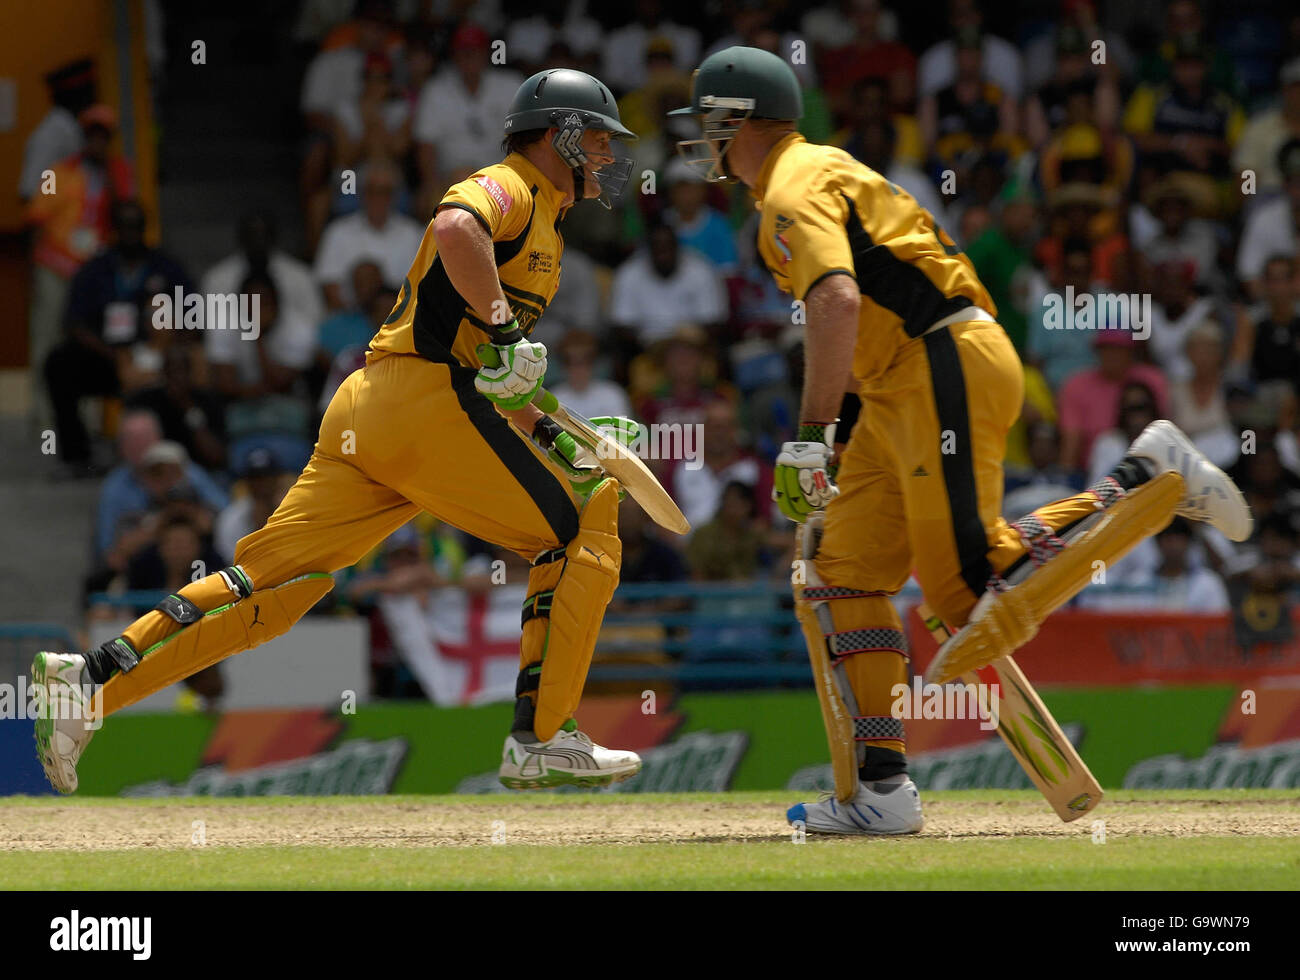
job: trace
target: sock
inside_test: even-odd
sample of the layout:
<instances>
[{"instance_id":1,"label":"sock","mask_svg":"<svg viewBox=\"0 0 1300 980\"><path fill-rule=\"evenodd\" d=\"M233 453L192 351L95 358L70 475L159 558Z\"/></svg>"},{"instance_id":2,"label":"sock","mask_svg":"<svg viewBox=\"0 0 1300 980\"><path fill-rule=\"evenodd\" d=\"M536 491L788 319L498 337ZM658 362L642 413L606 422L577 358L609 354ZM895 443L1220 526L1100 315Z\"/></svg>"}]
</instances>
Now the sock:
<instances>
[{"instance_id":1,"label":"sock","mask_svg":"<svg viewBox=\"0 0 1300 980\"><path fill-rule=\"evenodd\" d=\"M1135 456L1127 455L1109 474L1125 491L1130 490L1147 482L1154 476L1150 461Z\"/></svg>"}]
</instances>

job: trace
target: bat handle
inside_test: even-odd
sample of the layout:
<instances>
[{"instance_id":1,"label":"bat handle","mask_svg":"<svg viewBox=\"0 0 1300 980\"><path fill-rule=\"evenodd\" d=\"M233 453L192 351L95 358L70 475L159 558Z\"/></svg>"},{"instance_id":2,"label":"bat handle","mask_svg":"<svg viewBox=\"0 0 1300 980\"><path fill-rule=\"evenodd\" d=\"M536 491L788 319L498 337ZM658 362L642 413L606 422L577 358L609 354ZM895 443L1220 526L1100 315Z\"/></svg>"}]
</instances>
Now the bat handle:
<instances>
[{"instance_id":1,"label":"bat handle","mask_svg":"<svg viewBox=\"0 0 1300 980\"><path fill-rule=\"evenodd\" d=\"M558 407L558 399L543 387L539 386L532 398L532 403L541 411L546 414L553 414ZM501 366L500 356L492 344L482 344L477 346L476 352L484 366L492 368Z\"/></svg>"}]
</instances>

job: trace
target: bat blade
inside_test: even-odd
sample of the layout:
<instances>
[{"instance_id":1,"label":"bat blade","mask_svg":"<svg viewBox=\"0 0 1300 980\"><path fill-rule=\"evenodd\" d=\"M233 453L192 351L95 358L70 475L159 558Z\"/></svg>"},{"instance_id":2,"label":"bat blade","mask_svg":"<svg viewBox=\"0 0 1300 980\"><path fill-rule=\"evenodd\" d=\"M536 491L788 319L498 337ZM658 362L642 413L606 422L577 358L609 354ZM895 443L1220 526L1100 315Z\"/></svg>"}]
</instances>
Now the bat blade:
<instances>
[{"instance_id":1,"label":"bat blade","mask_svg":"<svg viewBox=\"0 0 1300 980\"><path fill-rule=\"evenodd\" d=\"M1094 809L1103 797L1102 788L1012 657L1006 656L975 672L964 674L958 680L963 684L998 685L998 731L1013 756L1063 821L1073 821ZM918 608L924 624L941 645L953 632L923 604Z\"/></svg>"}]
</instances>

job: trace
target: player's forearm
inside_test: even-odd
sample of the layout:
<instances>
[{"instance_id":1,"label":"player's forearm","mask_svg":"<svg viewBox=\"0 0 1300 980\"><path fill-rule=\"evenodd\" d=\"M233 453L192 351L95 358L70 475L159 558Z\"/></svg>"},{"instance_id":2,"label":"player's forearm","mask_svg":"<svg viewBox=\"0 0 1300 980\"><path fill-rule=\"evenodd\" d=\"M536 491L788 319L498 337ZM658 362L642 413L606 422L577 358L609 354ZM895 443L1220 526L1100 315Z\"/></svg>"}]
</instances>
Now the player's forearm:
<instances>
[{"instance_id":1,"label":"player's forearm","mask_svg":"<svg viewBox=\"0 0 1300 980\"><path fill-rule=\"evenodd\" d=\"M490 237L472 214L460 208L445 208L434 218L434 234L440 256L452 285L482 320L500 326L508 324L512 317L500 283Z\"/></svg>"},{"instance_id":2,"label":"player's forearm","mask_svg":"<svg viewBox=\"0 0 1300 980\"><path fill-rule=\"evenodd\" d=\"M800 421L828 423L837 418L844 394L851 387L853 354L857 339L860 298L855 280L845 275L834 275L825 279L810 292L807 299L808 322L805 332L805 369Z\"/></svg>"}]
</instances>

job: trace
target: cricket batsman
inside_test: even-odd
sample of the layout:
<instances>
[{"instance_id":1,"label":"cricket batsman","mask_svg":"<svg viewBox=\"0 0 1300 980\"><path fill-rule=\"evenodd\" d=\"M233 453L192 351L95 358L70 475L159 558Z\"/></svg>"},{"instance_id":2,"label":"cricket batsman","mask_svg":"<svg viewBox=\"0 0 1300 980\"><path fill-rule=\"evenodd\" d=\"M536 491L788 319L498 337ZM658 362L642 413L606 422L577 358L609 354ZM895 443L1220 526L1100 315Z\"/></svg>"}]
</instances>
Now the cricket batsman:
<instances>
[{"instance_id":1,"label":"cricket batsman","mask_svg":"<svg viewBox=\"0 0 1300 980\"><path fill-rule=\"evenodd\" d=\"M512 726L505 740L500 779L517 790L567 784L595 786L629 778L641 769L636 753L605 749L578 730L574 720L600 624L618 580L621 558L616 518L620 489L568 435L530 403L546 373L546 349L528 338L558 288L563 244L558 225L574 203L596 198L606 205L627 180L632 161L616 162L610 141L637 139L621 122L613 95L598 79L580 71L554 68L532 76L519 88L504 124L503 159L451 187L436 209L388 319L370 344L365 366L346 379L327 408L310 462L265 526L240 540L233 565L187 585L129 626L121 636L84 654L39 653L33 667L38 755L54 788L68 794L77 788L77 762L94 732L83 716L104 717L199 670L284 633L334 586L330 572L351 565L421 510L488 542L510 549L531 561ZM635 441L639 427L627 419L597 419L627 445ZM86 706L79 682L83 669L96 693L97 709Z\"/></svg>"},{"instance_id":2,"label":"cricket batsman","mask_svg":"<svg viewBox=\"0 0 1300 980\"><path fill-rule=\"evenodd\" d=\"M784 444L776 462L774 497L782 512L800 524L793 581L796 611L807 642L830 746L835 790L819 802L795 804L786 819L813 832L872 835L917 833L924 824L919 793L907 774L903 723L892 710L893 687L909 683L903 624L890 601L914 572L932 610L956 630L926 674L938 684L1010 654L1034 635L1045 617L1080 591L1096 573L1178 515L1210 523L1235 541L1248 538L1253 522L1240 490L1169 421L1153 422L1110 474L1083 493L1048 505L1012 524L1000 517L1005 437L1022 410L1022 366L969 259L910 195L839 148L807 143L795 128L802 111L801 89L790 66L774 53L734 46L707 58L694 75L690 106L675 111L700 118L702 137L679 143L680 154L712 180L740 180L750 188L761 216L757 247L778 285L806 306L805 369L798 440Z\"/></svg>"}]
</instances>

